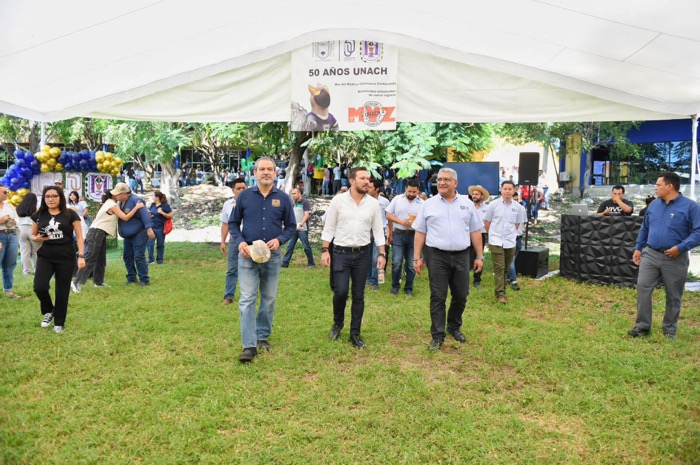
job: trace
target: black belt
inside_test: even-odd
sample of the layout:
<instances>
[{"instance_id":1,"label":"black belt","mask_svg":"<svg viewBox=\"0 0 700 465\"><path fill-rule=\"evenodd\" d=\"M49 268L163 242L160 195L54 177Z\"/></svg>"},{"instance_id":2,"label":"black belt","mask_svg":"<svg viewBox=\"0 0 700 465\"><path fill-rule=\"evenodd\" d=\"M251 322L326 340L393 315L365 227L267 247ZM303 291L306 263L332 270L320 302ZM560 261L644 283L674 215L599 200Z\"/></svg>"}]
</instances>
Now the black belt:
<instances>
[{"instance_id":1,"label":"black belt","mask_svg":"<svg viewBox=\"0 0 700 465\"><path fill-rule=\"evenodd\" d=\"M668 249L658 249L650 246L646 246L649 247L651 249L661 253L665 253Z\"/></svg>"},{"instance_id":2,"label":"black belt","mask_svg":"<svg viewBox=\"0 0 700 465\"><path fill-rule=\"evenodd\" d=\"M455 251L453 251L445 250L433 247L428 247L432 249L440 252L454 255L455 254L461 254L466 252L470 249L469 248L461 250Z\"/></svg>"},{"instance_id":3,"label":"black belt","mask_svg":"<svg viewBox=\"0 0 700 465\"><path fill-rule=\"evenodd\" d=\"M15 234L16 232L16 230L14 229L2 229L4 230L0 230L0 233L5 234Z\"/></svg>"},{"instance_id":4,"label":"black belt","mask_svg":"<svg viewBox=\"0 0 700 465\"><path fill-rule=\"evenodd\" d=\"M411 229L410 230L394 229L393 231L394 233L403 234L413 234L415 231Z\"/></svg>"},{"instance_id":5,"label":"black belt","mask_svg":"<svg viewBox=\"0 0 700 465\"><path fill-rule=\"evenodd\" d=\"M355 247L345 247L337 245L334 244L334 252L339 252L356 253L364 251L368 249L370 245L371 244L367 244L363 246Z\"/></svg>"}]
</instances>

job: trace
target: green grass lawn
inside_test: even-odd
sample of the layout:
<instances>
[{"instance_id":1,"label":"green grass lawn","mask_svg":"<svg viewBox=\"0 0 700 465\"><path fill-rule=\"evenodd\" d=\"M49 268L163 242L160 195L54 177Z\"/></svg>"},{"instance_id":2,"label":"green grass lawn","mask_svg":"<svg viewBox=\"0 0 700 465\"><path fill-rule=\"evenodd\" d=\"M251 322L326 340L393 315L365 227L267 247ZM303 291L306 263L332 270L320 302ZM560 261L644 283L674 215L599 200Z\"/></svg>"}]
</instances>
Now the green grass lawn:
<instances>
[{"instance_id":1,"label":"green grass lawn","mask_svg":"<svg viewBox=\"0 0 700 465\"><path fill-rule=\"evenodd\" d=\"M635 290L579 284L557 277L541 282L523 278L521 292L510 291L508 307L495 304L488 258L483 290L470 293L463 330L469 342L460 346L450 338L440 353L430 353L428 276L416 279L415 298L389 295L389 283L367 293L363 334L369 350L357 351L347 342L349 315L340 341L327 341L333 314L327 268L307 269L299 246L292 267L282 270L271 351L247 366L239 363L240 342L238 305L221 306L226 260L214 245L168 242L165 265L152 267L150 288L124 287L124 268L115 251L110 254L107 281L113 287L96 290L89 281L80 295L72 294L64 335L40 328L39 304L32 292L32 280L17 269L15 291L28 297L21 300L0 299L0 463L438 463L699 463L700 452L700 294L686 293L676 341L663 339L660 327L665 293L656 291L653 335L635 341L625 335L634 326Z\"/></svg>"}]
</instances>

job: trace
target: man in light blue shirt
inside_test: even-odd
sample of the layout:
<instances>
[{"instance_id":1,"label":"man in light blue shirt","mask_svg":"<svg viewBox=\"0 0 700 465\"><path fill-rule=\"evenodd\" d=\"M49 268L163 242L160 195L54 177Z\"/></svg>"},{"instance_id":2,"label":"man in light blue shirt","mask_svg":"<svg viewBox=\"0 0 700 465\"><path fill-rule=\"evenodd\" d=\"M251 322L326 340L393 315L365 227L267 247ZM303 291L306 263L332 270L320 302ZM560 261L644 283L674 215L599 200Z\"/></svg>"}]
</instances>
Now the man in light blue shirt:
<instances>
[{"instance_id":1,"label":"man in light blue shirt","mask_svg":"<svg viewBox=\"0 0 700 465\"><path fill-rule=\"evenodd\" d=\"M227 254L227 242L230 238L229 229L229 222L236 203L236 199L240 192L246 188L246 183L243 177L232 179L231 185L233 197L225 202L220 215L221 229L221 240L220 249L223 254ZM238 248L232 243L228 249L228 265L225 283L225 287L223 305L230 305L233 301L238 278Z\"/></svg>"},{"instance_id":2,"label":"man in light blue shirt","mask_svg":"<svg viewBox=\"0 0 700 465\"><path fill-rule=\"evenodd\" d=\"M488 241L493 263L495 286L495 294L498 302L505 305L507 303L505 286L509 267L515 257L517 234L519 226L527 221L527 213L524 207L511 199L515 191L515 184L510 181L503 181L501 188L501 197L491 203L485 212L483 219L488 235Z\"/></svg>"},{"instance_id":3,"label":"man in light blue shirt","mask_svg":"<svg viewBox=\"0 0 700 465\"><path fill-rule=\"evenodd\" d=\"M461 333L462 317L469 292L469 247L473 246L477 254L473 268L479 272L483 267L483 248L481 230L483 223L478 216L471 201L467 196L458 195L456 189L458 184L457 173L451 168L443 168L438 172L437 185L438 194L424 202L412 226L415 231L414 248L414 267L419 276L422 272L423 264L422 253L425 247L425 263L429 269L431 327L432 340L429 346L430 350L439 350L444 342L446 330L460 343L466 343L466 337ZM451 293L451 302L449 310L446 315L446 302L448 287Z\"/></svg>"},{"instance_id":4,"label":"man in light blue shirt","mask_svg":"<svg viewBox=\"0 0 700 465\"><path fill-rule=\"evenodd\" d=\"M665 172L658 178L655 187L657 199L652 202L647 209L636 243L636 247L632 259L634 263L640 267L637 284L637 311L636 326L627 333L633 337L648 336L652 323L652 294L659 278L662 278L666 292L666 310L663 321L662 328L665 336L671 339L675 338L689 262L689 252L700 245L700 205L680 193L680 176L671 172Z\"/></svg>"}]
</instances>

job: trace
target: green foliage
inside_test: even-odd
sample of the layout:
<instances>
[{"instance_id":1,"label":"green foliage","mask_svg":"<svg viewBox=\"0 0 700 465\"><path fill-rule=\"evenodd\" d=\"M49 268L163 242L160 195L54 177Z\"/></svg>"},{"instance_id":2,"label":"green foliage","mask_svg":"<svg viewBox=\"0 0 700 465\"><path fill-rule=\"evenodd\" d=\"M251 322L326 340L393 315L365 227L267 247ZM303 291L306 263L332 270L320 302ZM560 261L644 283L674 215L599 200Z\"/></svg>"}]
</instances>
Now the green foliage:
<instances>
[{"instance_id":1,"label":"green foliage","mask_svg":"<svg viewBox=\"0 0 700 465\"><path fill-rule=\"evenodd\" d=\"M348 344L349 303L341 340L332 342L326 336L332 322L332 300L326 268L307 269L299 246L290 268L281 270L271 351L247 366L236 361L240 348L238 306L221 306L226 262L217 245L166 242L165 265L151 266L151 287L124 286L124 269L118 251L109 251L107 277L110 288L95 289L88 283L81 294L71 294L65 334L59 335L39 327L39 305L32 293L32 279L16 270L14 291L27 296L21 300L0 299L0 462L5 463L454 463L695 463L700 455L699 373L700 294L687 292L677 340L663 339L659 312L650 338L632 339L625 336L635 319L635 290L586 285L556 277L543 281L521 278L521 292L509 292L509 305L496 305L489 258L481 290L471 290L462 328L469 342L457 345L450 337L440 353L429 353L429 293L427 276L417 277L412 298L390 295L388 283L377 292L367 291L362 333L369 349L358 352ZM660 288L654 295L654 308L663 309L665 295Z\"/></svg>"},{"instance_id":2,"label":"green foliage","mask_svg":"<svg viewBox=\"0 0 700 465\"><path fill-rule=\"evenodd\" d=\"M192 137L181 124L164 122L117 121L107 127L105 137L107 142L115 145L115 153L126 161L133 160L136 155L143 155L148 163L171 162L182 147L190 145Z\"/></svg>"}]
</instances>

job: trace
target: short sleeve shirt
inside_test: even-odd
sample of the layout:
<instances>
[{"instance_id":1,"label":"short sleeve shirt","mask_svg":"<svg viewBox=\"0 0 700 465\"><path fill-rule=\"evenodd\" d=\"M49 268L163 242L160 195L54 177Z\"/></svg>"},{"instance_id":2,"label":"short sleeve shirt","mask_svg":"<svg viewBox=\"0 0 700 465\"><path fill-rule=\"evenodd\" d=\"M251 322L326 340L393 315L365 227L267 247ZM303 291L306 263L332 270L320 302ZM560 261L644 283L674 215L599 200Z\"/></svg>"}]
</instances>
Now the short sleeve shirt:
<instances>
[{"instance_id":1,"label":"short sleeve shirt","mask_svg":"<svg viewBox=\"0 0 700 465\"><path fill-rule=\"evenodd\" d=\"M450 203L440 195L436 195L424 202L413 224L413 229L426 235L426 245L435 248L446 251L463 251L471 245L470 233L474 231L480 231L483 226L483 222L479 218L472 201L467 196L457 195Z\"/></svg>"}]
</instances>

